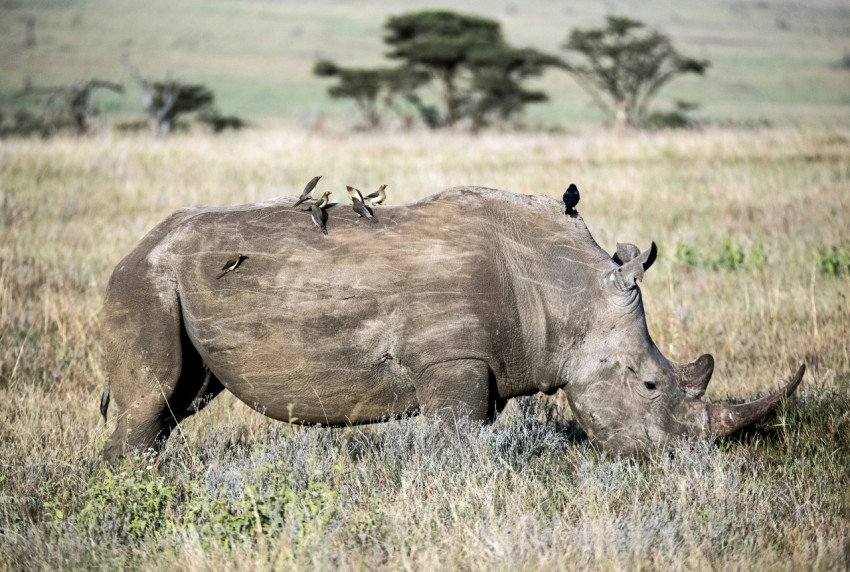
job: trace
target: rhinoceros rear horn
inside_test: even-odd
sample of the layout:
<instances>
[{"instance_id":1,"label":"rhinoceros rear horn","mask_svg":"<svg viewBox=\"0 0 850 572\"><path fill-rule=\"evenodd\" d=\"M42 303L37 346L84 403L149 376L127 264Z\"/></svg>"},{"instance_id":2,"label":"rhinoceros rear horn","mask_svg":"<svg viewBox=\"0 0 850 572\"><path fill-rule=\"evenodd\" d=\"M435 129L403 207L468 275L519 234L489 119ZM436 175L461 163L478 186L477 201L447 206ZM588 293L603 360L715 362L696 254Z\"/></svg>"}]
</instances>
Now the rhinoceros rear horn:
<instances>
[{"instance_id":1,"label":"rhinoceros rear horn","mask_svg":"<svg viewBox=\"0 0 850 572\"><path fill-rule=\"evenodd\" d=\"M690 363L678 366L677 371L678 384L685 394L693 398L700 398L705 392L712 375L714 367L714 358L709 354L704 354L695 361Z\"/></svg>"},{"instance_id":2,"label":"rhinoceros rear horn","mask_svg":"<svg viewBox=\"0 0 850 572\"><path fill-rule=\"evenodd\" d=\"M801 364L797 372L784 387L765 397L753 402L737 405L709 404L707 406L710 432L718 436L725 436L750 425L773 411L781 401L789 397L794 392L801 381L805 370L805 365Z\"/></svg>"},{"instance_id":3,"label":"rhinoceros rear horn","mask_svg":"<svg viewBox=\"0 0 850 572\"><path fill-rule=\"evenodd\" d=\"M606 277L606 281L613 283L616 288L621 291L627 291L635 288L638 280L642 280L644 273L654 262L657 256L657 249L656 244L652 242L649 250L631 258L620 266L609 273Z\"/></svg>"}]
</instances>

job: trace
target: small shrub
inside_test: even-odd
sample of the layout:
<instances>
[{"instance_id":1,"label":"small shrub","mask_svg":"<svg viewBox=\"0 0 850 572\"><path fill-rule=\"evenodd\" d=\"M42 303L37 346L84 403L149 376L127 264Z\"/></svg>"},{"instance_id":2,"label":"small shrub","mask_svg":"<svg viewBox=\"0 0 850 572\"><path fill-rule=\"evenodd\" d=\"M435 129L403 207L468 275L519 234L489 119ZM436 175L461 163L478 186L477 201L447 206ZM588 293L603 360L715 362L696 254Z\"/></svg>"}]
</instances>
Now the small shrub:
<instances>
[{"instance_id":1,"label":"small shrub","mask_svg":"<svg viewBox=\"0 0 850 572\"><path fill-rule=\"evenodd\" d=\"M746 254L744 261L744 265L749 269L754 270L760 270L764 269L768 261L768 254L765 244L759 240L756 240L750 249Z\"/></svg>"},{"instance_id":2,"label":"small shrub","mask_svg":"<svg viewBox=\"0 0 850 572\"><path fill-rule=\"evenodd\" d=\"M643 123L643 127L656 130L671 129L698 129L700 126L700 122L695 116L695 112L698 107L696 103L681 101L677 101L674 109L669 111L656 111L649 114Z\"/></svg>"},{"instance_id":3,"label":"small shrub","mask_svg":"<svg viewBox=\"0 0 850 572\"><path fill-rule=\"evenodd\" d=\"M674 260L691 268L696 268L699 264L699 262L695 248L683 242L677 242L674 251Z\"/></svg>"},{"instance_id":4,"label":"small shrub","mask_svg":"<svg viewBox=\"0 0 850 572\"><path fill-rule=\"evenodd\" d=\"M822 249L819 254L819 265L821 273L830 276L835 276L850 275L850 245L837 246L839 247L834 246Z\"/></svg>"},{"instance_id":5,"label":"small shrub","mask_svg":"<svg viewBox=\"0 0 850 572\"><path fill-rule=\"evenodd\" d=\"M74 515L64 515L57 509L55 517L58 524L66 520L69 526L82 528L93 536L110 536L121 541L138 540L151 535L158 537L174 530L173 516L179 492L177 485L166 484L164 477L143 470L115 472L105 467L89 480L87 486L79 495L78 499L83 507Z\"/></svg>"},{"instance_id":6,"label":"small shrub","mask_svg":"<svg viewBox=\"0 0 850 572\"><path fill-rule=\"evenodd\" d=\"M197 118L200 123L210 128L213 133L217 134L229 129L236 131L246 128L247 122L240 117L235 115L224 115L215 107L209 106L198 113Z\"/></svg>"},{"instance_id":7,"label":"small shrub","mask_svg":"<svg viewBox=\"0 0 850 572\"><path fill-rule=\"evenodd\" d=\"M247 534L278 535L286 531L293 539L303 539L316 536L336 514L336 492L323 479L323 471L315 469L305 482L282 462L268 464L242 473L238 480L240 496L235 496L225 487L212 490L196 490L191 492L190 499L181 510L183 523L197 531L201 536L219 541L226 546L237 542Z\"/></svg>"},{"instance_id":8,"label":"small shrub","mask_svg":"<svg viewBox=\"0 0 850 572\"><path fill-rule=\"evenodd\" d=\"M48 114L37 114L25 108L20 108L8 115L0 115L0 138L38 136L46 138L70 126L70 122L62 117L55 117Z\"/></svg>"},{"instance_id":9,"label":"small shrub","mask_svg":"<svg viewBox=\"0 0 850 572\"><path fill-rule=\"evenodd\" d=\"M748 250L741 246L731 237L726 237L714 251L702 256L694 246L682 241L676 243L673 255L674 262L691 268L701 267L716 270L724 270L732 272L743 270L754 270L759 271L764 269L768 262L768 251L766 245L760 240L756 240Z\"/></svg>"},{"instance_id":10,"label":"small shrub","mask_svg":"<svg viewBox=\"0 0 850 572\"><path fill-rule=\"evenodd\" d=\"M742 248L736 244L732 238L727 236L719 250L709 261L709 266L714 269L721 269L729 271L735 271L742 267L745 259L745 254Z\"/></svg>"}]
</instances>

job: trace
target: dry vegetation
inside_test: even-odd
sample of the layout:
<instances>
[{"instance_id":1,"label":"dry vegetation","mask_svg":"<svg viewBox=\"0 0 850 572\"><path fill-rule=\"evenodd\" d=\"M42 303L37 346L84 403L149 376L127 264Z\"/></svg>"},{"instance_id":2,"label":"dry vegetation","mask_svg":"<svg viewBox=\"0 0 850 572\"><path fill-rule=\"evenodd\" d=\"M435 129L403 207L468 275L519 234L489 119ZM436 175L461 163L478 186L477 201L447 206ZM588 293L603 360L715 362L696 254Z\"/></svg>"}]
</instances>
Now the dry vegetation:
<instances>
[{"instance_id":1,"label":"dry vegetation","mask_svg":"<svg viewBox=\"0 0 850 572\"><path fill-rule=\"evenodd\" d=\"M640 569L847 569L850 565L850 300L850 133L834 129L635 135L490 135L479 138L447 134L332 137L291 132L246 134L213 139L190 135L159 143L134 138L0 142L0 569L158 569L215 570L283 568ZM662 253L643 286L651 332L665 354L680 361L710 351L719 362L708 399L747 399L770 390L802 360L811 367L799 394L775 417L746 434L715 444L688 444L635 461L605 457L581 436L559 398L516 401L495 425L447 436L416 419L356 431L293 429L267 420L225 395L183 426L159 459L130 459L110 471L97 458L108 431L97 410L103 378L98 320L104 286L113 266L149 228L175 208L193 204L226 205L297 193L314 174L323 174L322 188L336 191L351 183L367 190L387 181L392 202L409 201L451 185L472 184L558 196L568 182L577 182L584 195L579 209L600 244L610 251L617 240L659 245Z\"/></svg>"}]
</instances>

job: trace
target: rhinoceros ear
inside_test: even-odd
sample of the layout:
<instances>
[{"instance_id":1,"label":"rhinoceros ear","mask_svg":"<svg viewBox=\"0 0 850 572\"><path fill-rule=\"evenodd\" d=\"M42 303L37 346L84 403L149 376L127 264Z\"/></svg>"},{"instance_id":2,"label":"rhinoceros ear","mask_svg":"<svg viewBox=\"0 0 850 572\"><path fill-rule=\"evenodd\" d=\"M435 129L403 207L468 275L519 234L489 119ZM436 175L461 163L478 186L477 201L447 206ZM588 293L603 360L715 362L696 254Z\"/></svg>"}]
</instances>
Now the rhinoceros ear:
<instances>
[{"instance_id":1,"label":"rhinoceros ear","mask_svg":"<svg viewBox=\"0 0 850 572\"><path fill-rule=\"evenodd\" d=\"M620 291L627 291L635 288L638 280L642 280L644 273L655 261L657 254L657 249L656 244L652 242L650 249L632 258L617 268L608 273L605 279L607 283L613 284L616 289Z\"/></svg>"},{"instance_id":2,"label":"rhinoceros ear","mask_svg":"<svg viewBox=\"0 0 850 572\"><path fill-rule=\"evenodd\" d=\"M640 255L640 250L636 245L629 243L616 243L616 251L612 259L620 266L630 261Z\"/></svg>"}]
</instances>

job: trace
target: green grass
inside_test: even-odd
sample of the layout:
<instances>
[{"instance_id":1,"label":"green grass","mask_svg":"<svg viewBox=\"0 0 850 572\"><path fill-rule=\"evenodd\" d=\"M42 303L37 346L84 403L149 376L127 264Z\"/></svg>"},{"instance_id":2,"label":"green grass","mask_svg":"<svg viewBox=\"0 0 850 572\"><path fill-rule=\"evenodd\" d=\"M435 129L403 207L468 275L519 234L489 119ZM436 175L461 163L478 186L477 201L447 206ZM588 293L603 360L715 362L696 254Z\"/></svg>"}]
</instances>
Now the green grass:
<instances>
[{"instance_id":1,"label":"green grass","mask_svg":"<svg viewBox=\"0 0 850 572\"><path fill-rule=\"evenodd\" d=\"M668 3L655 0L638 3L619 1L599 5L576 2L554 4L542 0L485 7L475 1L445 2L408 1L390 6L381 2L342 3L324 0L307 4L194 0L177 3L161 1L147 2L76 0L65 2L6 2L0 20L0 107L15 106L13 95L29 75L36 86L63 84L95 76L132 83L119 60L124 51L146 75L161 78L169 74L185 81L207 83L216 91L221 110L259 121L271 119L298 126L321 114L337 125L350 126L352 107L327 98L327 83L310 74L315 59L325 56L346 65L377 65L383 62L382 26L389 15L430 7L441 7L482 14L500 21L510 42L557 53L571 28L601 25L607 13L635 17L670 34L684 53L713 61L707 77L676 80L662 94L659 105L685 98L699 103L703 117L715 120L764 118L783 125L815 121L822 124L846 123L850 74L840 66L850 20L850 9L840 0L821 0L793 6L777 2L742 3L737 1ZM528 124L563 128L599 123L599 116L584 93L565 75L551 71L537 83L550 94L551 102L529 107ZM126 95L97 94L97 103L114 118L140 114L140 93L134 84ZM23 46L25 18L35 16L37 45L30 49Z\"/></svg>"},{"instance_id":2,"label":"green grass","mask_svg":"<svg viewBox=\"0 0 850 572\"><path fill-rule=\"evenodd\" d=\"M850 416L850 307L847 296L850 237L850 133L839 127L643 134L433 134L311 135L302 130L249 132L214 138L180 134L166 141L116 136L0 141L0 458L0 569L400 569L846 569L850 564ZM690 443L634 461L601 455L577 429L562 395L515 400L495 425L447 434L420 418L351 431L293 428L265 419L226 394L180 426L159 459L135 458L107 470L98 457L112 424L104 424L97 409L104 378L99 320L105 283L116 263L148 230L174 209L193 204L226 205L296 194L313 174L323 174L322 187L335 192L350 183L367 190L387 181L392 203L407 202L452 185L473 184L558 197L570 181L582 190L580 210L596 240L611 253L617 241L660 245L659 258L642 285L650 332L664 354L680 362L710 351L718 362L707 400L744 400L768 393L803 360L810 366L797 397L754 429L718 443Z\"/></svg>"}]
</instances>

